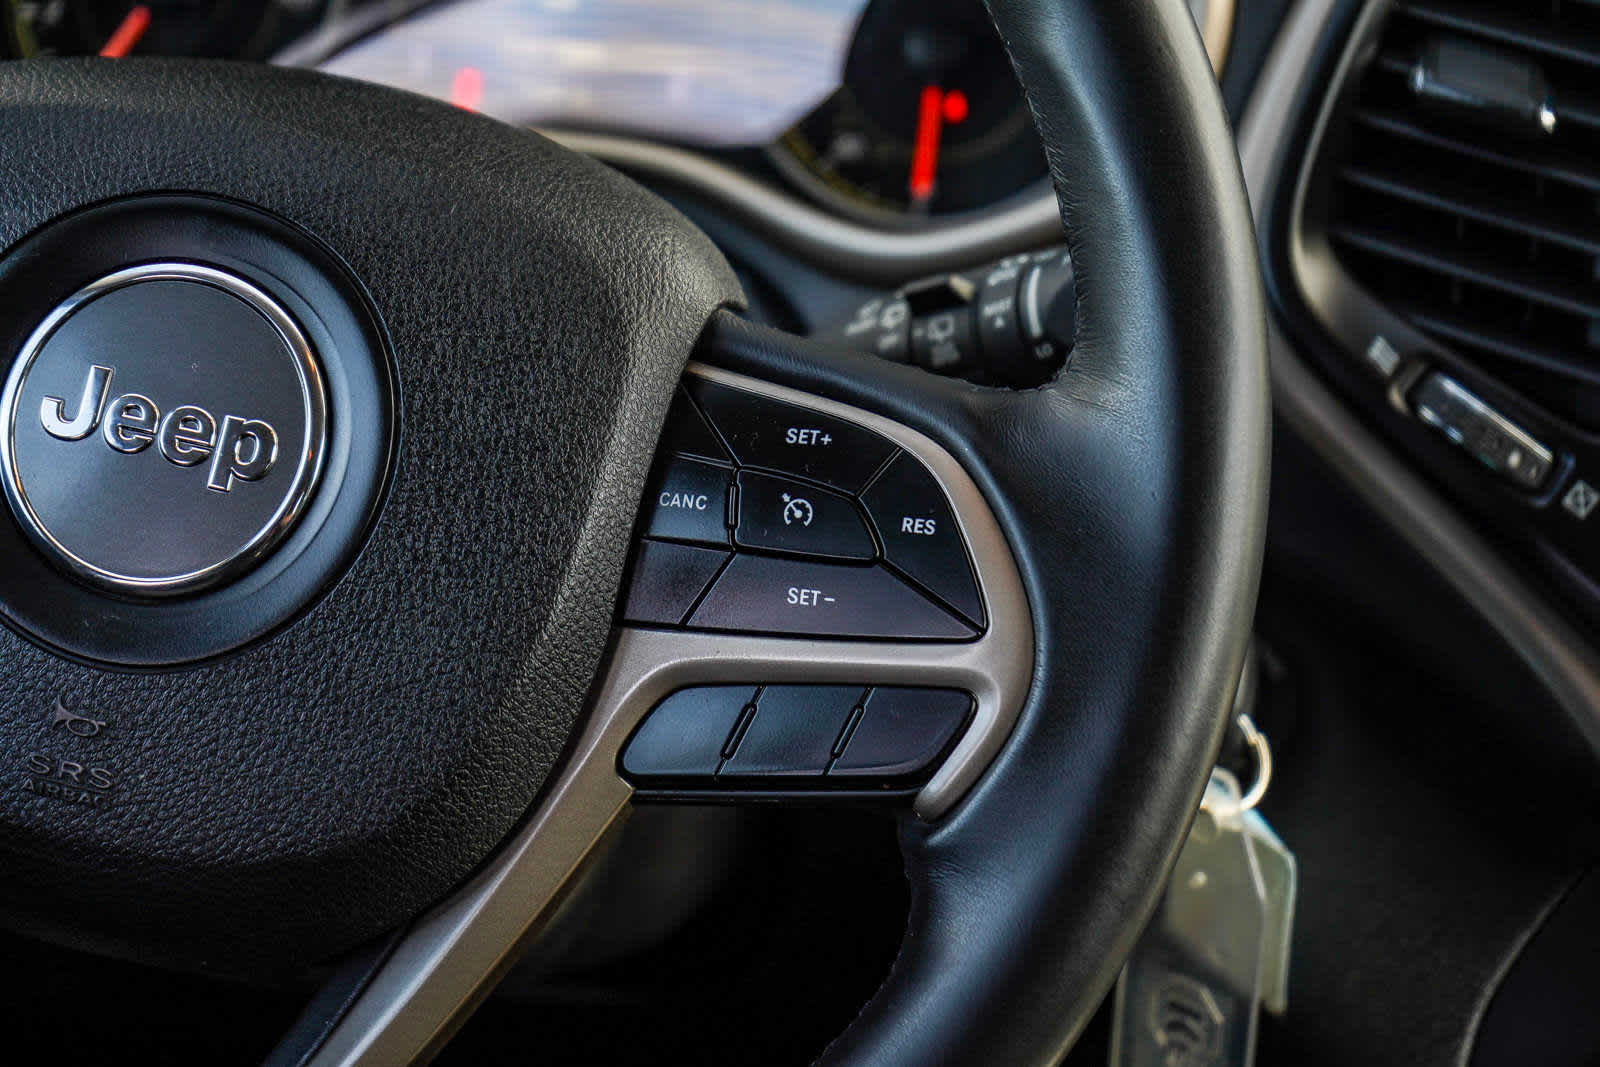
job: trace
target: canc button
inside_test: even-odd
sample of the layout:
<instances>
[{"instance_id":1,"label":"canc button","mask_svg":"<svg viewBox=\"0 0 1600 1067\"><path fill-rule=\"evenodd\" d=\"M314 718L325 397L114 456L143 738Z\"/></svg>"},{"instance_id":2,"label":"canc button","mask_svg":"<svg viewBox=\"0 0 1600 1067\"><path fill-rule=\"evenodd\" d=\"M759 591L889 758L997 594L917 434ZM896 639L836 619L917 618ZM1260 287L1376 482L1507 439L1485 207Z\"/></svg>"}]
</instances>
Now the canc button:
<instances>
[{"instance_id":1,"label":"canc button","mask_svg":"<svg viewBox=\"0 0 1600 1067\"><path fill-rule=\"evenodd\" d=\"M726 519L729 473L725 468L693 459L679 458L667 462L652 481L645 500L649 514L646 536L715 544L727 544Z\"/></svg>"}]
</instances>

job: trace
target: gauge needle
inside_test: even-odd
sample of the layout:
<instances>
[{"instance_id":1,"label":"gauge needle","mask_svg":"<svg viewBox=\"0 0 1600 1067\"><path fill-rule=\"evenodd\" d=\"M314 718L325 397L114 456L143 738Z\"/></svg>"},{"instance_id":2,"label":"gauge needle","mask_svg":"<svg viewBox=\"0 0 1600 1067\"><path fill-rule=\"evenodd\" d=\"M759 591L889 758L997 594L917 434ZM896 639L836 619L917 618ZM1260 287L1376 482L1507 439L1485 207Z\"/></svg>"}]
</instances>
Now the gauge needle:
<instances>
[{"instance_id":1,"label":"gauge needle","mask_svg":"<svg viewBox=\"0 0 1600 1067\"><path fill-rule=\"evenodd\" d=\"M914 208L926 209L934 193L941 136L944 125L958 125L968 117L969 107L966 95L960 90L944 91L936 85L928 85L921 92L909 183L910 199Z\"/></svg>"},{"instance_id":2,"label":"gauge needle","mask_svg":"<svg viewBox=\"0 0 1600 1067\"><path fill-rule=\"evenodd\" d=\"M100 57L119 58L127 56L133 49L149 27L151 19L151 11L146 5L138 4L129 9L127 13L99 52Z\"/></svg>"},{"instance_id":3,"label":"gauge needle","mask_svg":"<svg viewBox=\"0 0 1600 1067\"><path fill-rule=\"evenodd\" d=\"M909 193L913 206L926 207L933 195L938 159L939 145L944 117L944 91L936 85L927 85L921 93L909 180Z\"/></svg>"}]
</instances>

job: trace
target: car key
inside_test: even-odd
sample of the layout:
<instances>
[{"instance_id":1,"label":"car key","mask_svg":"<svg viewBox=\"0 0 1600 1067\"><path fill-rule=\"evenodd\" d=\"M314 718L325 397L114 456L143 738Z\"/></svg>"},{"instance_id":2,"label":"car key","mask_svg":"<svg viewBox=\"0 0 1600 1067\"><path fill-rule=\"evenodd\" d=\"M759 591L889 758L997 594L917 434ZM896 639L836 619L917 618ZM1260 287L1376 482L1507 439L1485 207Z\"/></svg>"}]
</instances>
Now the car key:
<instances>
[{"instance_id":1,"label":"car key","mask_svg":"<svg viewBox=\"0 0 1600 1067\"><path fill-rule=\"evenodd\" d=\"M1266 925L1260 977L1261 1007L1275 1015L1281 1015L1287 1010L1289 961L1298 883L1296 859L1256 809L1245 812L1245 828L1262 878L1266 905Z\"/></svg>"},{"instance_id":2,"label":"car key","mask_svg":"<svg viewBox=\"0 0 1600 1067\"><path fill-rule=\"evenodd\" d=\"M1260 765L1260 780L1244 795L1236 778L1226 770L1215 771L1161 904L1124 968L1117 987L1111 1056L1112 1067L1246 1067L1253 1062L1259 1007L1278 1013L1287 1007L1287 969L1297 875L1293 856L1252 805L1261 798L1271 765L1265 741L1250 723L1244 729Z\"/></svg>"}]
</instances>

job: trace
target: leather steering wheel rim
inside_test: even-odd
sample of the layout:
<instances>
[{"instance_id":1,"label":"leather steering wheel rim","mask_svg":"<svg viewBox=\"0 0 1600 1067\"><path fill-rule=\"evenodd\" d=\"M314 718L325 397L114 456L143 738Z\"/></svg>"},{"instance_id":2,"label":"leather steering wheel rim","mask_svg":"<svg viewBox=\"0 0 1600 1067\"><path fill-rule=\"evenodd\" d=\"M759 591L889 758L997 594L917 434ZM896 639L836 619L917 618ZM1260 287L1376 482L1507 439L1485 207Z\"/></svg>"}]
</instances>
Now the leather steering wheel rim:
<instances>
[{"instance_id":1,"label":"leather steering wheel rim","mask_svg":"<svg viewBox=\"0 0 1600 1067\"><path fill-rule=\"evenodd\" d=\"M971 795L935 825L907 821L900 836L913 897L909 923L894 969L871 1002L821 1059L827 1064L1045 1064L1059 1061L1097 1008L1157 903L1215 760L1249 638L1264 543L1269 447L1264 311L1251 221L1234 144L1204 50L1183 0L991 0L990 6L1042 135L1076 270L1079 332L1070 369L1040 390L1008 394L941 383L910 389L896 367L865 375L854 360L813 358L785 367L787 381L896 417L948 444L983 489L1008 535L1032 606L1036 643L1032 690L1011 738ZM770 374L774 353L747 337L734 369Z\"/></svg>"}]
</instances>

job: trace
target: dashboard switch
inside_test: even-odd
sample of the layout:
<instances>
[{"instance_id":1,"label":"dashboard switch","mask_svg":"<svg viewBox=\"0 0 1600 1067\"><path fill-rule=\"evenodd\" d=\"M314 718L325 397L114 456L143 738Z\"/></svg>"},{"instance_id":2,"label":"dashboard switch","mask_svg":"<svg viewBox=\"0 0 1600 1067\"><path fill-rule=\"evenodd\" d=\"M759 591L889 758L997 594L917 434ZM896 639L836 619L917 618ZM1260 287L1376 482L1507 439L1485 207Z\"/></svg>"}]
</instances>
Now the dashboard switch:
<instances>
[{"instance_id":1,"label":"dashboard switch","mask_svg":"<svg viewBox=\"0 0 1600 1067\"><path fill-rule=\"evenodd\" d=\"M1026 267L1026 256L1011 257L996 264L984 275L975 304L979 339L987 369L1000 380L1008 381L1022 377L1025 372L1025 354L1018 316L1019 312L1018 299L1019 289Z\"/></svg>"},{"instance_id":2,"label":"dashboard switch","mask_svg":"<svg viewBox=\"0 0 1600 1067\"><path fill-rule=\"evenodd\" d=\"M774 550L837 559L865 561L875 558L875 545L854 502L848 497L775 476L745 471L738 476L739 500L735 540L740 547Z\"/></svg>"},{"instance_id":3,"label":"dashboard switch","mask_svg":"<svg viewBox=\"0 0 1600 1067\"><path fill-rule=\"evenodd\" d=\"M712 778L721 762L723 750L747 706L753 704L757 691L755 686L707 686L681 690L669 696L650 713L625 746L620 762L624 776L643 778Z\"/></svg>"},{"instance_id":4,"label":"dashboard switch","mask_svg":"<svg viewBox=\"0 0 1600 1067\"><path fill-rule=\"evenodd\" d=\"M882 472L862 497L878 531L887 561L980 627L984 621L983 605L960 532L940 484L915 457L902 453Z\"/></svg>"},{"instance_id":5,"label":"dashboard switch","mask_svg":"<svg viewBox=\"0 0 1600 1067\"><path fill-rule=\"evenodd\" d=\"M649 512L644 533L650 537L718 544L727 544L727 507L730 472L725 468L693 459L679 458L667 461L651 481L646 494L645 505Z\"/></svg>"},{"instance_id":6,"label":"dashboard switch","mask_svg":"<svg viewBox=\"0 0 1600 1067\"><path fill-rule=\"evenodd\" d=\"M764 687L758 698L754 716L733 753L722 766L718 778L749 777L819 778L824 776L837 739L865 692L862 686L793 685Z\"/></svg>"},{"instance_id":7,"label":"dashboard switch","mask_svg":"<svg viewBox=\"0 0 1600 1067\"><path fill-rule=\"evenodd\" d=\"M664 542L646 541L640 544L634 564L632 579L622 613L624 622L675 626L681 624L696 601L730 556L729 552Z\"/></svg>"},{"instance_id":8,"label":"dashboard switch","mask_svg":"<svg viewBox=\"0 0 1600 1067\"><path fill-rule=\"evenodd\" d=\"M969 305L942 311L914 320L911 329L911 350L913 362L936 373L959 376L975 370L979 363L978 342L973 320L973 310Z\"/></svg>"},{"instance_id":9,"label":"dashboard switch","mask_svg":"<svg viewBox=\"0 0 1600 1067\"><path fill-rule=\"evenodd\" d=\"M730 445L740 466L759 467L814 480L851 494L858 491L896 450L892 443L870 430L825 414L754 393L733 389L697 377L689 379L691 392Z\"/></svg>"},{"instance_id":10,"label":"dashboard switch","mask_svg":"<svg viewBox=\"0 0 1600 1067\"><path fill-rule=\"evenodd\" d=\"M1077 311L1073 265L1069 254L1063 249L1041 254L1022 282L1019 303L1023 331L1029 346L1028 350L1037 367L1048 369L1060 366L1075 340ZM1033 380L1041 380L1041 375L1034 373Z\"/></svg>"},{"instance_id":11,"label":"dashboard switch","mask_svg":"<svg viewBox=\"0 0 1600 1067\"><path fill-rule=\"evenodd\" d=\"M863 303L848 321L823 329L820 335L897 362L912 362L932 372L990 384L1027 387L1044 382L1064 366L1075 342L1076 306L1073 264L1064 246L1038 252L1013 255L973 271L925 278Z\"/></svg>"},{"instance_id":12,"label":"dashboard switch","mask_svg":"<svg viewBox=\"0 0 1600 1067\"><path fill-rule=\"evenodd\" d=\"M1411 401L1418 418L1439 431L1501 477L1524 490L1536 490L1545 482L1554 463L1553 452L1527 432L1448 375L1435 371L1426 375L1412 393Z\"/></svg>"},{"instance_id":13,"label":"dashboard switch","mask_svg":"<svg viewBox=\"0 0 1600 1067\"><path fill-rule=\"evenodd\" d=\"M861 348L893 362L909 362L910 305L905 298L876 298L860 306L854 316L842 327L842 334L853 346Z\"/></svg>"},{"instance_id":14,"label":"dashboard switch","mask_svg":"<svg viewBox=\"0 0 1600 1067\"><path fill-rule=\"evenodd\" d=\"M967 693L955 690L890 687L874 688L866 701L860 721L850 735L845 748L828 772L830 778L863 778L892 783L922 777L949 746L968 719L974 701Z\"/></svg>"},{"instance_id":15,"label":"dashboard switch","mask_svg":"<svg viewBox=\"0 0 1600 1067\"><path fill-rule=\"evenodd\" d=\"M956 640L976 637L976 631L880 566L852 566L781 559L740 554L734 558L688 621L692 628L746 632L858 638Z\"/></svg>"}]
</instances>

